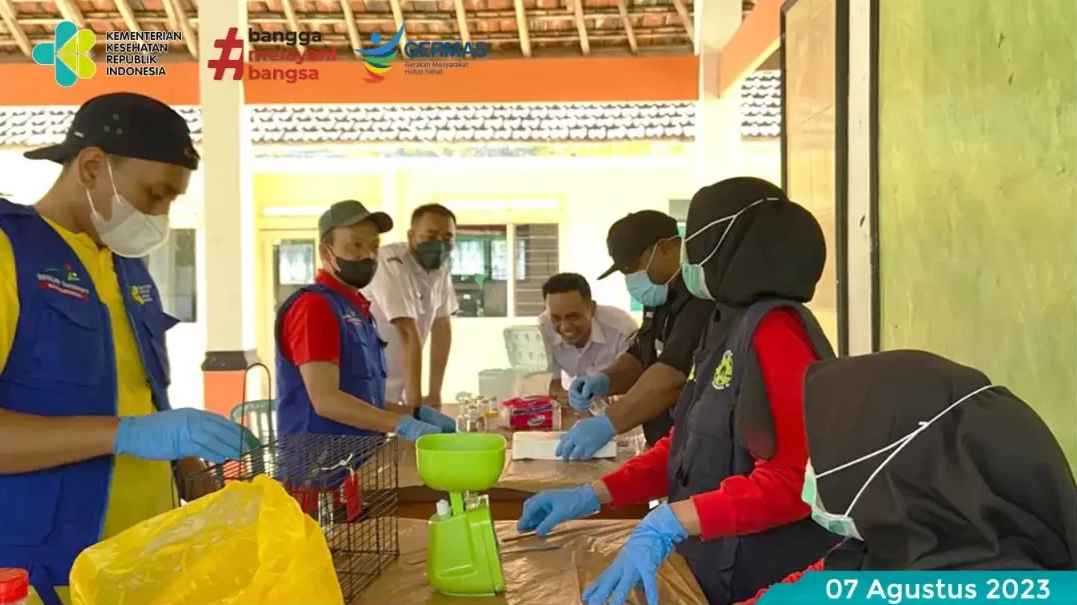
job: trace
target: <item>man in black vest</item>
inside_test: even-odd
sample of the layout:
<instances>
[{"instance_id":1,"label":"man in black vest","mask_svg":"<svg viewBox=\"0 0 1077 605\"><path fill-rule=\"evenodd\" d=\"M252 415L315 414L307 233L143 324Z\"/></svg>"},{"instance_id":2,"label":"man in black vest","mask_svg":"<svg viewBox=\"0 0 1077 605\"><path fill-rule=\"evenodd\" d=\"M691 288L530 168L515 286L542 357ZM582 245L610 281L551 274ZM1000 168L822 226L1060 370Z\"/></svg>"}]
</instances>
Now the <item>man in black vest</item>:
<instances>
[{"instance_id":1,"label":"man in black vest","mask_svg":"<svg viewBox=\"0 0 1077 605\"><path fill-rule=\"evenodd\" d=\"M567 460L588 460L612 438L642 425L647 443L652 446L668 434L673 423L671 411L687 379L698 342L714 311L713 301L692 297L680 276L681 237L675 219L658 211L646 210L630 214L614 223L608 232L607 245L613 264L599 279L621 271L630 295L644 307L644 321L628 350L600 373L576 378L569 388L569 404L579 412L586 412L593 396L624 395L602 415L578 421L559 443L558 455Z\"/></svg>"},{"instance_id":2,"label":"man in black vest","mask_svg":"<svg viewBox=\"0 0 1077 605\"><path fill-rule=\"evenodd\" d=\"M803 304L812 299L825 263L825 244L820 226L809 211L788 200L777 186L755 178L740 177L703 188L693 198L689 209L681 274L689 293L716 302L716 312L702 337L688 381L676 405L672 435L593 484L569 490L549 490L527 500L518 528L546 535L557 523L597 512L603 503L619 506L668 497L668 502L653 509L634 531L613 564L582 596L588 605L621 605L633 587L642 582L649 605L657 605L657 569L675 547L686 560L711 605L735 603L821 558L839 540L811 520L809 508L801 498L807 460L802 384L810 363L835 356L816 320Z\"/></svg>"}]
</instances>

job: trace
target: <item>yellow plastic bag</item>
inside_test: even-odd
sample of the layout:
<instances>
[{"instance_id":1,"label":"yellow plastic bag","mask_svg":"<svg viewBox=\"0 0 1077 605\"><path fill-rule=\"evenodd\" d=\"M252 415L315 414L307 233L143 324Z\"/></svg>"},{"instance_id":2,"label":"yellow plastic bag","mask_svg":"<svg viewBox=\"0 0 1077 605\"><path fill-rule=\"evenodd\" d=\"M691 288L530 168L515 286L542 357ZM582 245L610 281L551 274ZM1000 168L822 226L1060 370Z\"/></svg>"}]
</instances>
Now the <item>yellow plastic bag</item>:
<instances>
[{"instance_id":1,"label":"yellow plastic bag","mask_svg":"<svg viewBox=\"0 0 1077 605\"><path fill-rule=\"evenodd\" d=\"M235 482L220 491L142 523L110 539L86 549L77 558L71 571L70 586L73 605L343 605L343 598L326 541L317 523L305 514L280 484L262 475L250 483Z\"/></svg>"}]
</instances>

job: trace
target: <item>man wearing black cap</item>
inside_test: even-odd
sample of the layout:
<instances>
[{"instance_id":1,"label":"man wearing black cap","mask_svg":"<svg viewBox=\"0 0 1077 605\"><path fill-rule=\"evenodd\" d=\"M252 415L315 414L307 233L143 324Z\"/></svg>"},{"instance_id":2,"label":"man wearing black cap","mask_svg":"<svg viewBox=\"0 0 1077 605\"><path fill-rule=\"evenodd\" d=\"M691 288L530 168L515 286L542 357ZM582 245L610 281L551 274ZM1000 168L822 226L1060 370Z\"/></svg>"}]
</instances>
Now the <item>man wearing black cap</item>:
<instances>
[{"instance_id":1,"label":"man wearing black cap","mask_svg":"<svg viewBox=\"0 0 1077 605\"><path fill-rule=\"evenodd\" d=\"M670 409L675 403L689 375L698 341L714 312L714 302L694 298L687 290L680 276L680 254L681 238L675 219L658 211L646 210L630 214L613 224L608 232L607 245L613 264L599 279L621 271L631 296L644 307L644 322L629 349L600 374L575 378L569 389L570 405L579 412L587 411L591 397L624 394L603 415L581 420L562 438L557 454L568 460L587 460L612 438L642 424L647 442L652 445L668 433L673 423Z\"/></svg>"},{"instance_id":2,"label":"man wearing black cap","mask_svg":"<svg viewBox=\"0 0 1077 605\"><path fill-rule=\"evenodd\" d=\"M276 334L277 349L278 429L281 435L311 433L316 434L373 435L394 432L413 442L424 434L455 432L455 421L428 407L394 405L389 411L386 404L386 356L368 300L359 290L370 284L377 270L380 235L393 229L393 220L384 212L370 212L359 201L347 200L332 205L319 219L319 252L322 265L313 285L302 288L285 301L278 310Z\"/></svg>"},{"instance_id":3,"label":"man wearing black cap","mask_svg":"<svg viewBox=\"0 0 1077 605\"><path fill-rule=\"evenodd\" d=\"M22 206L0 199L0 495L0 543L0 567L28 568L34 588L46 605L64 602L71 563L81 550L173 507L172 493L185 485L173 477L203 469L200 458L218 462L238 458L245 444L257 439L221 416L195 409L170 410L167 390L170 382L165 332L177 322L163 311L157 289L142 258L168 239L170 204L185 191L199 160L185 120L165 104L139 94L121 93L94 97L79 109L64 142L25 153L26 158L51 160L64 166L56 182L35 206Z\"/></svg>"}]
</instances>

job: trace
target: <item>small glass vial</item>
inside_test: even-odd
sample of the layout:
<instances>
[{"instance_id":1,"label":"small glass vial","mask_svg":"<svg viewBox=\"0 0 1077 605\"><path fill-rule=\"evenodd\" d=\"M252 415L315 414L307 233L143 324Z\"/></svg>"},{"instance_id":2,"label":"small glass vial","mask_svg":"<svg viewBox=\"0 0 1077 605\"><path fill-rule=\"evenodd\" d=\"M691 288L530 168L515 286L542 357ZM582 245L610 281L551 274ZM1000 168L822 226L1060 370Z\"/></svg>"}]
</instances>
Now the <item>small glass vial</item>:
<instances>
[{"instance_id":1,"label":"small glass vial","mask_svg":"<svg viewBox=\"0 0 1077 605\"><path fill-rule=\"evenodd\" d=\"M493 430L497 427L500 415L499 403L496 398L490 397L485 400L484 407L484 413L485 423L487 430Z\"/></svg>"},{"instance_id":2,"label":"small glass vial","mask_svg":"<svg viewBox=\"0 0 1077 605\"><path fill-rule=\"evenodd\" d=\"M599 416L604 414L609 405L608 401L605 397L599 396L594 396L589 403L589 410L593 416Z\"/></svg>"},{"instance_id":3,"label":"small glass vial","mask_svg":"<svg viewBox=\"0 0 1077 605\"><path fill-rule=\"evenodd\" d=\"M468 432L484 432L485 428L485 419L479 405L473 404L468 406L467 412Z\"/></svg>"},{"instance_id":4,"label":"small glass vial","mask_svg":"<svg viewBox=\"0 0 1077 605\"><path fill-rule=\"evenodd\" d=\"M26 605L28 601L30 588L29 579L29 575L26 570L14 568L0 568L0 605Z\"/></svg>"}]
</instances>

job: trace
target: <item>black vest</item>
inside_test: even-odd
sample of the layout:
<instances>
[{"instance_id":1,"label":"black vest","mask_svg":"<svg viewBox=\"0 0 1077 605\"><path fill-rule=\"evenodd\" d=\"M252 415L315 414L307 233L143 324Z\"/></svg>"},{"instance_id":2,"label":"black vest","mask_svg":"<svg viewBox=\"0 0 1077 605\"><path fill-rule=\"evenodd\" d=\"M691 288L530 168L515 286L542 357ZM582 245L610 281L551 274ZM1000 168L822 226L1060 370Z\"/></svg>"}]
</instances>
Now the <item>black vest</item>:
<instances>
[{"instance_id":1,"label":"black vest","mask_svg":"<svg viewBox=\"0 0 1077 605\"><path fill-rule=\"evenodd\" d=\"M678 278L676 290L672 285L670 292L671 300L658 307L645 307L643 324L636 335L640 345L641 363L645 370L657 362L663 348L670 337L676 317L692 299L691 295L681 286ZM662 410L658 415L642 424L645 439L648 446L652 446L660 440L668 435L674 424L672 410Z\"/></svg>"},{"instance_id":2,"label":"black vest","mask_svg":"<svg viewBox=\"0 0 1077 605\"><path fill-rule=\"evenodd\" d=\"M769 422L769 400L751 340L757 326L767 312L780 307L788 307L799 312L817 355L822 359L835 357L834 352L813 315L800 304L785 300L768 300L740 309L720 307L721 319L711 324L696 353L694 369L675 408L675 429L669 456L669 501L674 502L717 489L725 477L750 474L754 466L754 457L740 441L751 440L750 431L737 430L748 419L757 426ZM733 603L752 597L760 589L770 585L822 558L839 540L809 518L757 534L704 541L692 536L677 546L677 550L688 562L710 605ZM770 437L761 440L760 448L752 448L761 457L773 455Z\"/></svg>"}]
</instances>

